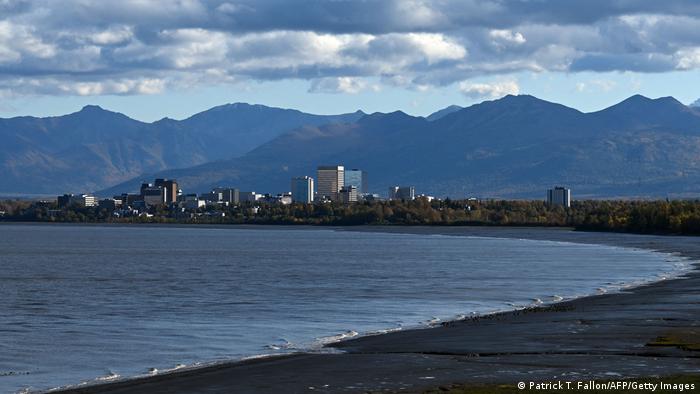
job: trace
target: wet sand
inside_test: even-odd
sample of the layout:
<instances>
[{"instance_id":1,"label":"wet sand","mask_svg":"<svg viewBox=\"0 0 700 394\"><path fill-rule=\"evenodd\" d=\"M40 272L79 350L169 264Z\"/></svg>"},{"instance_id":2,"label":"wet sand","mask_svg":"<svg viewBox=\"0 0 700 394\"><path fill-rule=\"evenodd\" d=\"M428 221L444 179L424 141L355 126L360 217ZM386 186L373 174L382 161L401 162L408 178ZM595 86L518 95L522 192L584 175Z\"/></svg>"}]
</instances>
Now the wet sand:
<instances>
[{"instance_id":1,"label":"wet sand","mask_svg":"<svg viewBox=\"0 0 700 394\"><path fill-rule=\"evenodd\" d=\"M342 393L416 391L449 383L510 383L525 381L612 379L624 377L659 376L687 373L700 373L700 353L674 347L646 345L659 337L678 330L700 330L700 273L696 270L682 278L663 281L618 293L587 297L533 309L509 312L473 319L451 322L435 328L410 330L349 340L331 345L348 353L340 354L301 354L244 361L150 377L61 391L67 393ZM464 227L353 227L338 229L342 231L369 231L499 237L576 242L640 248L680 254L700 261L700 237L650 236L609 233L576 232L564 229Z\"/></svg>"}]
</instances>

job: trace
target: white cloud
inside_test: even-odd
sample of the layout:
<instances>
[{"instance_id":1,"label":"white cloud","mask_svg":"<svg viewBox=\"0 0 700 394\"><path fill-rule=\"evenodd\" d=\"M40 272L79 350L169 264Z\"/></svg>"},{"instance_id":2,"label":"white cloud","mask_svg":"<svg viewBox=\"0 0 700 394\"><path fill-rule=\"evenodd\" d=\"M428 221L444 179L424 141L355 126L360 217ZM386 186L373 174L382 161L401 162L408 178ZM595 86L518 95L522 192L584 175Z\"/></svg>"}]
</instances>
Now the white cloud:
<instances>
[{"instance_id":1,"label":"white cloud","mask_svg":"<svg viewBox=\"0 0 700 394\"><path fill-rule=\"evenodd\" d=\"M415 26L434 26L435 24L448 21L447 19L441 11L432 7L429 1L415 0L403 0L395 3L397 14L397 18L400 22Z\"/></svg>"},{"instance_id":2,"label":"white cloud","mask_svg":"<svg viewBox=\"0 0 700 394\"><path fill-rule=\"evenodd\" d=\"M496 30L491 30L489 33L493 43L497 46L502 47L506 44L513 45L522 45L527 41L521 32L514 32L510 30L504 29L498 29Z\"/></svg>"},{"instance_id":3,"label":"white cloud","mask_svg":"<svg viewBox=\"0 0 700 394\"><path fill-rule=\"evenodd\" d=\"M460 92L466 96L473 99L482 99L487 98L496 99L510 94L515 95L519 94L520 88L516 80L506 80L504 81L500 81L489 83L473 83L466 81L461 82L459 85Z\"/></svg>"},{"instance_id":4,"label":"white cloud","mask_svg":"<svg viewBox=\"0 0 700 394\"><path fill-rule=\"evenodd\" d=\"M161 93L164 90L165 84L163 80L155 79L145 79L143 80L113 80L98 82L82 82L71 84L58 84L56 88L66 94L70 94L82 96L103 95L121 95L144 94L144 95Z\"/></svg>"},{"instance_id":5,"label":"white cloud","mask_svg":"<svg viewBox=\"0 0 700 394\"><path fill-rule=\"evenodd\" d=\"M164 45L157 50L154 56L164 59L168 59L171 65L178 69L189 69L220 64L226 60L228 48L228 37L225 33L208 31L203 29L179 29L175 30L167 30L160 33L160 38L164 41Z\"/></svg>"},{"instance_id":6,"label":"white cloud","mask_svg":"<svg viewBox=\"0 0 700 394\"><path fill-rule=\"evenodd\" d=\"M22 61L25 57L44 59L49 58L55 55L57 50L55 46L49 43L44 42L36 33L33 28L0 20L0 63L13 63Z\"/></svg>"},{"instance_id":7,"label":"white cloud","mask_svg":"<svg viewBox=\"0 0 700 394\"><path fill-rule=\"evenodd\" d=\"M430 63L437 62L443 60L458 60L466 57L467 53L466 49L457 43L452 39L442 34L410 33L405 36L400 38L406 40L412 44Z\"/></svg>"},{"instance_id":8,"label":"white cloud","mask_svg":"<svg viewBox=\"0 0 700 394\"><path fill-rule=\"evenodd\" d=\"M90 37L93 43L99 45L111 45L120 44L124 43L128 41L133 37L133 33L131 28L127 26L118 27L104 30L94 34Z\"/></svg>"},{"instance_id":9,"label":"white cloud","mask_svg":"<svg viewBox=\"0 0 700 394\"><path fill-rule=\"evenodd\" d=\"M677 61L677 68L680 70L692 70L690 69L700 68L700 47L696 47L694 48L688 48L680 50L676 53Z\"/></svg>"},{"instance_id":10,"label":"white cloud","mask_svg":"<svg viewBox=\"0 0 700 394\"><path fill-rule=\"evenodd\" d=\"M364 79L349 77L337 77L333 78L324 78L313 80L309 89L309 92L316 93L339 93L356 94L366 90L378 91L379 89L378 85L374 85L367 83Z\"/></svg>"},{"instance_id":11,"label":"white cloud","mask_svg":"<svg viewBox=\"0 0 700 394\"><path fill-rule=\"evenodd\" d=\"M166 80L155 78L127 79L110 79L99 81L87 81L69 82L55 78L20 78L12 81L0 80L0 91L5 96L10 97L27 94L62 95L90 96L97 95L128 95L141 94L146 95L162 93L166 88Z\"/></svg>"},{"instance_id":12,"label":"white cloud","mask_svg":"<svg viewBox=\"0 0 700 394\"><path fill-rule=\"evenodd\" d=\"M590 91L595 92L608 92L614 89L618 84L614 81L610 80L598 79L590 80L584 82L578 82L576 85L576 90L580 92Z\"/></svg>"}]
</instances>

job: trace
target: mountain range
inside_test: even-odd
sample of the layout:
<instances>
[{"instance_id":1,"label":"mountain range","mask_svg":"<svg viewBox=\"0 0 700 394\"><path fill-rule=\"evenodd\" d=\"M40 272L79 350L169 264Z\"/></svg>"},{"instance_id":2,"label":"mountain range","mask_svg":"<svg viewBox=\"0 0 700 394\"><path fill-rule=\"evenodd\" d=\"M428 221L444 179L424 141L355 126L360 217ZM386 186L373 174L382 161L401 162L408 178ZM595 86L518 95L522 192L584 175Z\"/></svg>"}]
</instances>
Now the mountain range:
<instances>
[{"instance_id":1,"label":"mountain range","mask_svg":"<svg viewBox=\"0 0 700 394\"><path fill-rule=\"evenodd\" d=\"M206 190L214 186L230 185L246 190L277 192L288 190L290 176L313 175L318 164L342 164L367 170L370 191L384 194L387 187L396 184L414 184L418 192L442 196L462 197L467 196L510 198L541 198L546 188L556 185L569 185L579 197L641 197L696 196L700 191L700 113L670 97L654 99L636 95L599 112L587 113L529 96L523 95L506 97L450 112L431 121L399 112L369 114L354 122L302 127L280 135L238 158L208 163L186 169L165 171L151 176L175 177L189 190ZM134 180L107 191L133 190L138 182Z\"/></svg>"},{"instance_id":2,"label":"mountain range","mask_svg":"<svg viewBox=\"0 0 700 394\"><path fill-rule=\"evenodd\" d=\"M55 118L17 118L0 120L0 136L11 143L0 147L0 169L12 175L0 178L0 190L38 193L100 190L101 196L136 190L141 181L157 177L176 178L185 192L202 192L217 186L230 186L251 191L274 193L288 191L291 176L314 175L317 165L343 164L350 167L367 170L370 191L385 195L388 185L415 185L417 192L449 197L542 198L545 189L559 184L571 187L576 198L630 197L696 197L700 192L700 111L670 97L651 99L638 95L598 112L586 113L527 95L511 96L466 107L451 106L427 117L414 117L401 112L365 114L361 112L332 116L311 115L291 110L239 104L220 106L181 121L167 119L147 124L95 107L87 107L77 113Z\"/></svg>"},{"instance_id":3,"label":"mountain range","mask_svg":"<svg viewBox=\"0 0 700 394\"><path fill-rule=\"evenodd\" d=\"M140 122L121 114L105 110L97 106L87 106L78 112L63 116L43 118L21 117L0 120L0 186L0 194L52 194L73 191L90 191L99 190L144 174L172 168L188 167L215 160L228 159L239 156L282 133L304 125L317 125L338 122L352 122L363 116L362 112L331 116L313 115L293 110L238 103L216 107L180 121L165 118L153 123Z\"/></svg>"}]
</instances>

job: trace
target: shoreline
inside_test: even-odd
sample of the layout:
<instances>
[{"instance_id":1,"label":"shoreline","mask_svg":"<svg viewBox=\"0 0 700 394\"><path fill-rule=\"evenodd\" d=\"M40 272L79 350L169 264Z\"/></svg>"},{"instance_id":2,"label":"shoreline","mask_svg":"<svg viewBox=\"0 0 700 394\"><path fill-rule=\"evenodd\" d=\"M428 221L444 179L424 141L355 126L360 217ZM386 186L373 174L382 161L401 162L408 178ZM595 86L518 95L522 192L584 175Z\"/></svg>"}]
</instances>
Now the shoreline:
<instances>
[{"instance_id":1,"label":"shoreline","mask_svg":"<svg viewBox=\"0 0 700 394\"><path fill-rule=\"evenodd\" d=\"M382 368L390 378L373 388L399 390L403 388L417 389L447 383L470 382L509 382L514 380L506 375L475 379L439 378L435 376L418 376L410 371L418 366L428 365L426 370L443 369L454 370L456 366L447 367L453 357L505 359L495 363L507 365L519 358L549 353L535 351L519 352L503 349L463 348L464 337L445 336L446 331L458 327L464 335L485 334L479 327L488 326L491 330L494 322L522 322L523 316L544 315L556 317L561 313L621 297L626 294L649 292L653 293L672 282L682 282L693 278L700 281L700 273L697 261L700 257L700 246L690 247L694 237L677 237L612 233L590 233L558 228L448 227L434 227L376 226L350 227L322 226L339 231L349 231L491 237L594 244L633 248L676 254L695 261L685 274L686 278L664 279L609 293L585 296L522 309L516 309L441 323L431 327L414 328L386 333L365 335L327 344L326 348L340 349L348 353L297 353L221 362L210 365L189 367L151 376L142 376L107 382L98 382L49 392L58 393L86 393L101 392L124 393L141 392L145 389L149 392L196 392L200 389L207 392L225 392L230 389L239 392L279 392L290 383L297 387L293 392L364 392L369 386L365 383L359 385L342 383L343 379L331 378L321 372L328 364L340 366L350 380L364 381L376 371L351 370L359 357L384 362L396 361L395 366ZM240 373L250 370L264 372L264 376L284 376L294 373L294 379L286 381L285 386L276 386L260 378L246 377L242 383ZM564 358L575 358L586 353L579 350L562 352ZM320 378L325 378L330 384L310 384ZM656 357L673 357L662 351L654 353ZM259 227L222 225L214 228ZM266 228L290 228L290 226L262 226ZM666 365L669 373L679 370ZM316 371L308 371L309 363L315 367ZM679 241L685 241L685 247L678 247ZM633 357L634 353L619 357ZM414 380L407 384L401 380Z\"/></svg>"},{"instance_id":2,"label":"shoreline","mask_svg":"<svg viewBox=\"0 0 700 394\"><path fill-rule=\"evenodd\" d=\"M98 221L75 222L69 221L28 221L0 220L0 225L41 225L64 226L135 227L139 226L150 227L199 228L233 229L237 228L256 229L262 230L279 228L288 229L327 229L370 232L403 232L396 229L407 229L406 234L420 234L415 232L411 232L410 229L429 229L433 230L450 229L462 229L467 228L479 230L483 229L488 231L493 230L545 230L605 234L621 234L678 237L693 237L700 238L699 234L662 231L654 232L639 232L609 229L583 228L570 225L556 225L544 224L538 225L530 223L518 224L495 224L489 223L447 224L436 223L432 224L389 223L383 224L351 224L299 223L218 223L196 222L120 222ZM434 234L450 235L452 233L439 233Z\"/></svg>"}]
</instances>

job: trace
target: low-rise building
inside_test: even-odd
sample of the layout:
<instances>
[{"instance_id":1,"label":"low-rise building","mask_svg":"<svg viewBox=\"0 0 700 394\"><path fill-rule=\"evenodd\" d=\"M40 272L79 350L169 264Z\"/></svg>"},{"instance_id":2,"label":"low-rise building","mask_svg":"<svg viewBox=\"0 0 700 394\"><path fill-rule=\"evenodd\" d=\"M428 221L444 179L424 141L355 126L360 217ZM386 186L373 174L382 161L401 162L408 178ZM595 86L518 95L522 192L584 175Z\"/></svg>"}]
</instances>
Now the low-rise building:
<instances>
[{"instance_id":1,"label":"low-rise building","mask_svg":"<svg viewBox=\"0 0 700 394\"><path fill-rule=\"evenodd\" d=\"M110 198L105 199L99 200L98 205L99 209L104 209L109 211L113 211L117 209L122 206L122 201L118 199Z\"/></svg>"},{"instance_id":2,"label":"low-rise building","mask_svg":"<svg viewBox=\"0 0 700 394\"><path fill-rule=\"evenodd\" d=\"M142 200L142 198L140 194L128 194L126 193L112 197L116 200L121 200L122 204L122 206L131 206L137 201Z\"/></svg>"},{"instance_id":3,"label":"low-rise building","mask_svg":"<svg viewBox=\"0 0 700 394\"><path fill-rule=\"evenodd\" d=\"M339 193L339 198L340 202L345 203L353 203L358 201L358 188L352 184L348 186L343 186Z\"/></svg>"},{"instance_id":4,"label":"low-rise building","mask_svg":"<svg viewBox=\"0 0 700 394\"><path fill-rule=\"evenodd\" d=\"M207 202L214 203L219 203L223 202L223 193L215 191L212 191L208 193L204 193L200 195L200 199L201 199Z\"/></svg>"},{"instance_id":5,"label":"low-rise building","mask_svg":"<svg viewBox=\"0 0 700 394\"><path fill-rule=\"evenodd\" d=\"M257 201L264 196L261 196L263 195L257 194L253 191L249 192L241 191L239 194L239 201L242 202L253 202Z\"/></svg>"},{"instance_id":6,"label":"low-rise building","mask_svg":"<svg viewBox=\"0 0 700 394\"><path fill-rule=\"evenodd\" d=\"M381 201L382 199L380 195L378 194L368 193L362 194L360 198L365 201L371 202L376 201Z\"/></svg>"},{"instance_id":7,"label":"low-rise building","mask_svg":"<svg viewBox=\"0 0 700 394\"><path fill-rule=\"evenodd\" d=\"M411 186L394 186L389 188L388 196L389 200L404 200L409 201L415 199L415 187Z\"/></svg>"},{"instance_id":8,"label":"low-rise building","mask_svg":"<svg viewBox=\"0 0 700 394\"><path fill-rule=\"evenodd\" d=\"M88 194L72 195L74 194L65 194L57 198L57 203L59 207L68 207L72 206L87 207L92 207L97 205L96 197Z\"/></svg>"},{"instance_id":9,"label":"low-rise building","mask_svg":"<svg viewBox=\"0 0 700 394\"><path fill-rule=\"evenodd\" d=\"M186 209L195 210L206 206L206 201L198 197L197 194L185 194L181 198L180 206Z\"/></svg>"},{"instance_id":10,"label":"low-rise building","mask_svg":"<svg viewBox=\"0 0 700 394\"><path fill-rule=\"evenodd\" d=\"M281 193L283 194L279 194L278 197L279 203L283 204L284 205L288 205L292 203L292 194L290 193Z\"/></svg>"}]
</instances>

